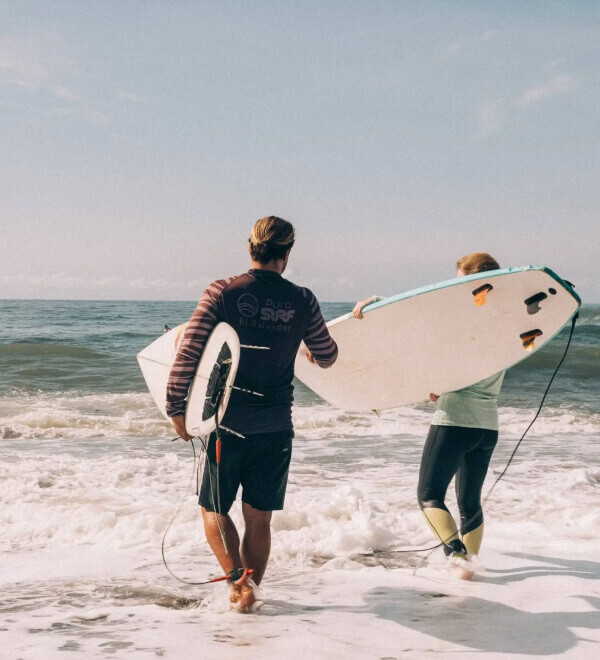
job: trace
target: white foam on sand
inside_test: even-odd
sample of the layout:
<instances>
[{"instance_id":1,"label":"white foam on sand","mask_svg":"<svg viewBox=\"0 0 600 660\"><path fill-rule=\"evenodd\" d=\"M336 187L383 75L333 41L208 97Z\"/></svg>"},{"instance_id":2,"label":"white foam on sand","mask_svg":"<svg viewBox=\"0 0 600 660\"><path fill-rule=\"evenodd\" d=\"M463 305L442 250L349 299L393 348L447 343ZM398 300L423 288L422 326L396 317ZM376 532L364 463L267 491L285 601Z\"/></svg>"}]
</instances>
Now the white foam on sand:
<instances>
[{"instance_id":1,"label":"white foam on sand","mask_svg":"<svg viewBox=\"0 0 600 660\"><path fill-rule=\"evenodd\" d=\"M119 395L120 412L100 395L71 403L47 396L29 414L17 401L5 415L4 426L23 431L18 437L5 437L0 446L0 546L3 569L0 573L1 657L38 658L103 656L124 657L296 658L424 658L479 651L486 658L544 656L595 658L600 638L600 514L596 505L600 488L598 427L552 413L557 422L552 434L549 426L538 427L487 504L486 538L481 560L487 568L471 582L459 581L446 571L440 550L429 554L397 554L393 550L432 545L432 539L415 504L418 460L431 412L417 407L383 415L347 415L321 405L297 410L294 455L285 510L273 516L273 555L262 589L263 607L255 614L244 616L228 611L226 587L193 588L177 584L162 567L159 544L167 521L185 493L185 503L170 532L166 552L173 569L188 579L201 579L218 573L203 536L197 499L189 487L192 463L190 446L181 442L169 444L169 427L150 415L148 400L137 395ZM493 460L488 486L504 465L515 439L504 437ZM502 419L519 434L522 412L506 408ZM157 433L144 435L144 424L156 424ZM238 504L231 514L240 523ZM129 415L124 427L118 417Z\"/></svg>"}]
</instances>

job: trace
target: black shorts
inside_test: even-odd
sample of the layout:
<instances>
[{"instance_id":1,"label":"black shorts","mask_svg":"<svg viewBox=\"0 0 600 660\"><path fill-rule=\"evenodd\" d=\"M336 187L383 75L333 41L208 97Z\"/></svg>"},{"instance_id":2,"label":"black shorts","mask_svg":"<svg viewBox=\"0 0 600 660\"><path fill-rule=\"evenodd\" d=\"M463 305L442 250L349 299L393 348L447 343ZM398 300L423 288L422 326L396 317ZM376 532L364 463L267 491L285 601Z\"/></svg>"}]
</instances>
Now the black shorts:
<instances>
[{"instance_id":1,"label":"black shorts","mask_svg":"<svg viewBox=\"0 0 600 660\"><path fill-rule=\"evenodd\" d=\"M259 510L270 511L283 509L294 434L291 430L270 433L250 434L242 438L221 431L222 446L219 473L220 512L226 515L235 501L240 484L242 488L242 501ZM201 506L210 511L219 509L217 492L216 437L213 432L209 439L199 501Z\"/></svg>"}]
</instances>

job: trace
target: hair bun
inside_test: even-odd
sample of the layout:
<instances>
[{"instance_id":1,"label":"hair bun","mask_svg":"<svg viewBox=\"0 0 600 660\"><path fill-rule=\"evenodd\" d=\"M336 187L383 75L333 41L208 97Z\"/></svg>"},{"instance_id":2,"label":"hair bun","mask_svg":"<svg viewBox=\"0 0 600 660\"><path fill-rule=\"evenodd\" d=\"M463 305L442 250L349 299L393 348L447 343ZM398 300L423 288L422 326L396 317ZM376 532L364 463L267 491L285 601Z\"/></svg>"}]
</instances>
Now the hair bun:
<instances>
[{"instance_id":1,"label":"hair bun","mask_svg":"<svg viewBox=\"0 0 600 660\"><path fill-rule=\"evenodd\" d=\"M295 236L293 225L287 221L275 216L268 216L257 221L253 228L249 239L251 256L262 263L268 263L269 261L283 258L293 245Z\"/></svg>"}]
</instances>

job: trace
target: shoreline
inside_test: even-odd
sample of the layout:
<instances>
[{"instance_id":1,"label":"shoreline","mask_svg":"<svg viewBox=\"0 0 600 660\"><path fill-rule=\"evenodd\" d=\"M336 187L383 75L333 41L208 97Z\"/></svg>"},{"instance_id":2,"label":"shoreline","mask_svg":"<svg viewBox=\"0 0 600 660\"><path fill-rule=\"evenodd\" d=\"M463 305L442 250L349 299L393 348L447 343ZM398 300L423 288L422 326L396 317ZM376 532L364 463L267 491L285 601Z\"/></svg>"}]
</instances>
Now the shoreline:
<instances>
[{"instance_id":1,"label":"shoreline","mask_svg":"<svg viewBox=\"0 0 600 660\"><path fill-rule=\"evenodd\" d=\"M600 552L598 543L586 553L561 553L554 551L505 552L491 551L485 555L487 569L470 583L455 579L435 560L425 567L414 569L366 568L347 558L334 559L313 572L314 583L298 592L298 577L291 575L279 581L268 579L262 591L263 605L258 614L243 615L227 610L225 588L212 590L199 605L193 589L181 588L161 578L150 580L144 577L148 567L138 567L133 573L143 573L129 581L109 570L104 576L60 580L64 603L53 609L48 602L39 609L7 612L2 635L6 657L38 658L42 648L45 658L63 657L65 649L74 652L76 657L92 657L109 653L114 658L190 657L190 649L199 649L210 658L277 658L281 657L356 658L453 658L458 653L485 652L485 659L554 656L562 658L592 658L600 640L600 562L593 560Z\"/></svg>"}]
</instances>

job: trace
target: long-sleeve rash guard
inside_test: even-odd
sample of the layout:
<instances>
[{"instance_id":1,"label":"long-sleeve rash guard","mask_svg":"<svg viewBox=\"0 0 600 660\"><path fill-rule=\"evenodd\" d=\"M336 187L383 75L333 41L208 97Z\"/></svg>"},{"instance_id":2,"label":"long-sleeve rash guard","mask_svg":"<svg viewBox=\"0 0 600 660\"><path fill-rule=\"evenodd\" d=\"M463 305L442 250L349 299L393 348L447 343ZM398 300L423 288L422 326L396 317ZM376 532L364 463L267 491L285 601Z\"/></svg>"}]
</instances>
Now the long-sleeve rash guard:
<instances>
[{"instance_id":1,"label":"long-sleeve rash guard","mask_svg":"<svg viewBox=\"0 0 600 660\"><path fill-rule=\"evenodd\" d=\"M292 428L291 413L293 390L294 362L300 344L303 340L320 367L332 366L337 357L337 347L326 326L317 300L310 290L297 286L274 272L250 269L247 273L211 283L202 296L185 332L170 373L167 388L167 414L171 417L184 414L189 389L206 342L212 330L218 322L225 321L235 328L242 344L268 347L269 350L242 349L235 385L239 387L261 393L262 397L233 389L227 411L222 422L225 427L244 434L280 431Z\"/></svg>"}]
</instances>

